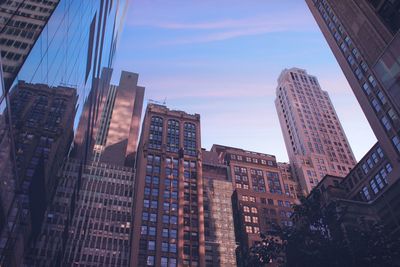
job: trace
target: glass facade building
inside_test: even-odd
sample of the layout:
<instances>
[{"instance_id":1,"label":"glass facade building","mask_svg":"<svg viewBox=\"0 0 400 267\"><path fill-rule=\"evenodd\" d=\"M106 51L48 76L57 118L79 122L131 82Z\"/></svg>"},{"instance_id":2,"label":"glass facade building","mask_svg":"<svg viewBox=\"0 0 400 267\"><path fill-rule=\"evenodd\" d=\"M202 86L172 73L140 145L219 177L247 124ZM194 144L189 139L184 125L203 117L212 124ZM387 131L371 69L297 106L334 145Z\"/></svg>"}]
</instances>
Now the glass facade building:
<instances>
[{"instance_id":1,"label":"glass facade building","mask_svg":"<svg viewBox=\"0 0 400 267\"><path fill-rule=\"evenodd\" d=\"M32 242L31 237L32 226L31 221L20 223L21 205L20 197L14 193L21 191L26 174L19 171L18 157L23 157L25 152L20 149L22 139L15 138L12 132L20 127L12 113L22 102L12 101L12 96L19 88L19 84L23 83L58 91L60 87L74 89L76 97L75 102L75 119L71 124L75 130L78 125L78 121L82 114L86 115L86 123L79 133L82 138L81 163L85 163L89 149L95 124L95 118L99 113L101 94L99 87L99 77L104 67L112 67L117 43L129 1L95 0L86 1L74 0L0 0L0 38L1 62L0 78L1 82L0 109L0 173L2 199L0 220L1 224L0 251L0 265L9 266L20 266L26 248ZM53 112L51 105L48 105L49 112ZM40 107L41 103L36 103L36 108ZM84 113L83 106L87 107ZM33 189L28 186L28 191Z\"/></svg>"}]
</instances>

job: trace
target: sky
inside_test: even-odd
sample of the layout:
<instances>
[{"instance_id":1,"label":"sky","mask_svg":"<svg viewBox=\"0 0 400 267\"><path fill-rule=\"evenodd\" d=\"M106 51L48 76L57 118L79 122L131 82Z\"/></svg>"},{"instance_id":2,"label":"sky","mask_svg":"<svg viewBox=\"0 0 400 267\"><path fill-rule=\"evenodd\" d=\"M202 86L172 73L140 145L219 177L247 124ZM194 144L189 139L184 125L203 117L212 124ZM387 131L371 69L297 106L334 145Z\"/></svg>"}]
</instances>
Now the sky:
<instances>
[{"instance_id":1,"label":"sky","mask_svg":"<svg viewBox=\"0 0 400 267\"><path fill-rule=\"evenodd\" d=\"M277 78L283 69L294 67L305 68L309 74L316 75L321 86L330 96L357 160L361 159L376 141L367 121L328 45L303 0L133 0L127 13L126 22L118 49L115 65L114 77L118 76L121 70L139 73L139 85L146 87L144 109L149 100L164 102L171 109L182 110L192 114L197 113L201 115L201 131L202 147L209 150L214 143L241 148L252 151L276 155L278 161L289 161L274 103Z\"/></svg>"}]
</instances>

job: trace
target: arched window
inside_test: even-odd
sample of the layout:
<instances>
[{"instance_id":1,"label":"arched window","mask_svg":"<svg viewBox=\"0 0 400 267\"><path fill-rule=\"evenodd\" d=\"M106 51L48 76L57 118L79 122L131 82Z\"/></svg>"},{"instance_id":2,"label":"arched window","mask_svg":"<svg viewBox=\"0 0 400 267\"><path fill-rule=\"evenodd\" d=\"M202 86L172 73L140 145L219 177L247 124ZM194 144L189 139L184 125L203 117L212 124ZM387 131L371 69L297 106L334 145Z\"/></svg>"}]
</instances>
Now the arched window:
<instances>
[{"instance_id":1,"label":"arched window","mask_svg":"<svg viewBox=\"0 0 400 267\"><path fill-rule=\"evenodd\" d=\"M196 126L195 124L186 122L185 124L184 122L184 152L186 155L195 156L196 156L196 145L197 147L196 140Z\"/></svg>"},{"instance_id":2,"label":"arched window","mask_svg":"<svg viewBox=\"0 0 400 267\"><path fill-rule=\"evenodd\" d=\"M177 153L179 149L180 124L179 121L175 120L168 120L167 139L167 151Z\"/></svg>"},{"instance_id":3,"label":"arched window","mask_svg":"<svg viewBox=\"0 0 400 267\"><path fill-rule=\"evenodd\" d=\"M157 116L153 116L151 119L149 135L149 148L154 149L161 149L162 140L163 126L163 118Z\"/></svg>"}]
</instances>

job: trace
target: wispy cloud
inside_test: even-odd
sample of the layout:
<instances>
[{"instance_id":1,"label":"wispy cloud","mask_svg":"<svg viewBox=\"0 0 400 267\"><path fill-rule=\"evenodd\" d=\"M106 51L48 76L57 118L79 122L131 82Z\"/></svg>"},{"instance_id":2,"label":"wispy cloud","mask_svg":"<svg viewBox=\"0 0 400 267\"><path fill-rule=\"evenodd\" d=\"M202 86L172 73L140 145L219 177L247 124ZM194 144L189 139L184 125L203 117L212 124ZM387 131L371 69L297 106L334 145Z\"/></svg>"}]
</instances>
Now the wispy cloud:
<instances>
[{"instance_id":1,"label":"wispy cloud","mask_svg":"<svg viewBox=\"0 0 400 267\"><path fill-rule=\"evenodd\" d=\"M312 21L309 16L298 14L295 16L288 16L288 14L282 14L282 12L277 13L247 17L241 17L234 19L204 19L200 21L194 21L189 18L165 18L157 19L141 18L128 20L129 25L133 27L146 27L161 30L171 31L183 36L166 41L161 44L166 45L189 44L221 41L246 36L252 36L275 32L303 30L314 30L315 28Z\"/></svg>"},{"instance_id":2,"label":"wispy cloud","mask_svg":"<svg viewBox=\"0 0 400 267\"><path fill-rule=\"evenodd\" d=\"M227 40L229 39L247 36L251 36L263 34L268 33L277 32L285 30L285 27L280 26L274 27L266 25L262 27L257 27L246 29L233 29L225 30L214 33L205 34L185 37L169 41L166 41L161 44L166 45L189 44L204 43Z\"/></svg>"}]
</instances>

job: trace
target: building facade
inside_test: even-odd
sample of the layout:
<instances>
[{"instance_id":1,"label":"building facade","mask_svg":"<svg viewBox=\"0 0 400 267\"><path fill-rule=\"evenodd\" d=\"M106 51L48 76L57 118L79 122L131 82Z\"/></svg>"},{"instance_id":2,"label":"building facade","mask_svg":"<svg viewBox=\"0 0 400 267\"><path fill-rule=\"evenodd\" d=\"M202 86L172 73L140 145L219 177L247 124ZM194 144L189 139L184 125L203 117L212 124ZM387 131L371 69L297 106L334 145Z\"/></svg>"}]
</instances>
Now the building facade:
<instances>
[{"instance_id":1,"label":"building facade","mask_svg":"<svg viewBox=\"0 0 400 267\"><path fill-rule=\"evenodd\" d=\"M133 235L131 259L131 266L205 266L204 208L203 203L203 183L200 132L200 118L199 114L191 115L181 111L171 110L164 106L155 104L148 104L144 118L138 150L136 170L134 206Z\"/></svg>"},{"instance_id":2,"label":"building facade","mask_svg":"<svg viewBox=\"0 0 400 267\"><path fill-rule=\"evenodd\" d=\"M82 159L79 154L76 158L70 156L58 174L57 179L59 183L54 199L44 216L45 222L38 240L32 247L30 253L25 260L26 266L98 266L104 264L108 266L128 266L130 259L131 226L133 218L132 214L134 179L133 159L136 152L136 146L132 149L131 144L137 143L144 93L144 88L137 86L138 75L134 73L122 72L119 85L111 85L109 79L111 70L105 69L99 82L104 90L104 96L101 111L96 124L94 145L90 154L88 163L82 166Z\"/></svg>"},{"instance_id":3,"label":"building facade","mask_svg":"<svg viewBox=\"0 0 400 267\"><path fill-rule=\"evenodd\" d=\"M62 164L73 138L73 124L75 116L75 107L77 99L76 89L67 87L52 88L42 84L31 84L20 81L10 95L11 114L3 114L12 120L12 134L16 150L16 175L9 177L10 173L4 173L2 182L1 193L2 216L5 221L6 227L2 228L1 239L8 241L0 246L0 251L5 263L16 264L20 262L20 253L23 254L30 244L35 241L40 231L45 210L53 195L56 184L54 177ZM2 154L1 165L9 163L9 147L1 147L7 150ZM15 225L16 227L9 229L8 225ZM20 178L15 181L15 177Z\"/></svg>"},{"instance_id":4,"label":"building facade","mask_svg":"<svg viewBox=\"0 0 400 267\"><path fill-rule=\"evenodd\" d=\"M236 240L238 244L237 253L237 260L238 266L247 266L251 247L261 242L260 233L266 233L273 228L273 224L289 227L293 226L291 216L293 209L293 205L299 203L296 190L296 182L288 174L288 166L285 164L277 164L275 156L266 154L248 151L241 149L218 145L213 145L211 151L216 152L228 167L235 190L232 196L232 204L234 220Z\"/></svg>"},{"instance_id":5,"label":"building facade","mask_svg":"<svg viewBox=\"0 0 400 267\"><path fill-rule=\"evenodd\" d=\"M232 205L231 198L233 191L233 186L228 171L228 167L218 158L218 154L214 152L203 150L202 155L203 184L204 204L205 243L205 255L206 267L225 267L236 266L236 244L234 228Z\"/></svg>"},{"instance_id":6,"label":"building facade","mask_svg":"<svg viewBox=\"0 0 400 267\"><path fill-rule=\"evenodd\" d=\"M376 1L368 0L359 1L315 0L306 0L309 7L346 77L367 119L379 142L379 146L383 151L394 169L387 179L388 184L396 183L400 173L400 138L399 134L400 126L399 116L400 106L399 82L400 72L400 37L399 33L400 25L400 1L394 1L380 0Z\"/></svg>"},{"instance_id":7,"label":"building facade","mask_svg":"<svg viewBox=\"0 0 400 267\"><path fill-rule=\"evenodd\" d=\"M0 5L1 36L0 41L0 47L5 89L9 89L12 83L30 52L39 36L45 27L48 20L60 1L59 0L39 1L25 1L14 0L10 1L3 1Z\"/></svg>"},{"instance_id":8,"label":"building facade","mask_svg":"<svg viewBox=\"0 0 400 267\"><path fill-rule=\"evenodd\" d=\"M300 185L304 195L308 194L326 174L330 174L344 178L356 163L354 156L343 129L327 92L322 90L316 77L308 74L305 70L296 68L284 70L279 77L275 103L280 123L293 173Z\"/></svg>"},{"instance_id":9,"label":"building facade","mask_svg":"<svg viewBox=\"0 0 400 267\"><path fill-rule=\"evenodd\" d=\"M0 165L1 192L23 191L25 186L22 182L25 178L25 173L18 171L21 167L18 162L21 157L20 148L13 135L15 130L22 130L11 115L13 111L19 108L17 102L11 100L18 92L21 83L39 85L56 91L62 87L75 88L75 108L69 113L78 115L72 123L75 129L86 102L89 107L86 113L88 122L81 131L86 141L93 131L94 116L99 115L98 81L103 67L112 67L116 47L128 1L99 1L49 0L45 1L29 0L9 0L0 2L0 48L1 52L0 65L1 92L0 99L0 145L1 157L5 159ZM24 251L17 243L24 243L31 238L26 225L16 224L18 216L22 213L24 202L13 194L3 196L1 200L7 202L2 205L2 219L5 226L1 235L0 264L7 266L20 265ZM58 151L56 156L64 156L70 149L65 147L65 151ZM47 131L40 124L39 131ZM52 183L55 177L50 177L48 182ZM83 152L91 152L86 147ZM40 103L37 108L43 108Z\"/></svg>"}]
</instances>

